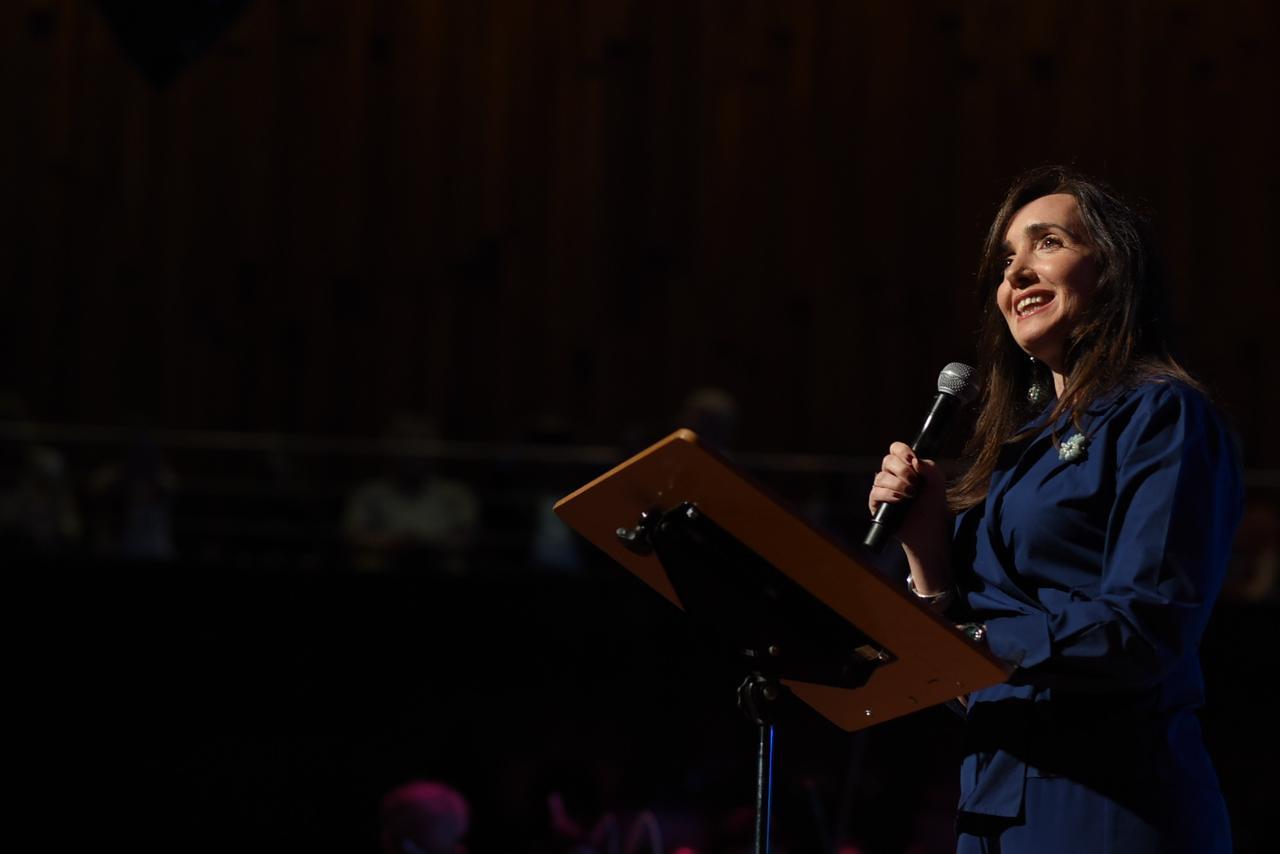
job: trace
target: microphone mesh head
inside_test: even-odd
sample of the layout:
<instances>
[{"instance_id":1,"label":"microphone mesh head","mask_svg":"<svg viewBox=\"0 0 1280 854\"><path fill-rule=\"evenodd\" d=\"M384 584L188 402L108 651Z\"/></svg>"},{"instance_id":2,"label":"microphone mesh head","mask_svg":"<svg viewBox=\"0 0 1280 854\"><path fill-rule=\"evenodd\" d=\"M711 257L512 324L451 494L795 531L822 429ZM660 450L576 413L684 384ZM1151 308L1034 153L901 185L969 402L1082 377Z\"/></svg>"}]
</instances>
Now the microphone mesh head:
<instances>
[{"instance_id":1,"label":"microphone mesh head","mask_svg":"<svg viewBox=\"0 0 1280 854\"><path fill-rule=\"evenodd\" d=\"M967 404L973 401L979 391L976 379L976 370L967 364L956 362L951 362L944 367L938 377L938 391L958 398L962 404Z\"/></svg>"}]
</instances>

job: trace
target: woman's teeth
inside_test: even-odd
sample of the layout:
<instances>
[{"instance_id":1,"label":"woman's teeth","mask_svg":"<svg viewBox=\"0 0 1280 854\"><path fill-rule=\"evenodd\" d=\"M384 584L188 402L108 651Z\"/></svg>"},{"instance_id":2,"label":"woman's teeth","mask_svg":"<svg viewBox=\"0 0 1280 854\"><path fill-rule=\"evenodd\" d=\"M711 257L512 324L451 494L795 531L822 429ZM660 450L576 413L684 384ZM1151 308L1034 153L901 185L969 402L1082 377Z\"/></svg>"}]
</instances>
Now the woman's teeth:
<instances>
[{"instance_id":1,"label":"woman's teeth","mask_svg":"<svg viewBox=\"0 0 1280 854\"><path fill-rule=\"evenodd\" d=\"M1035 308L1049 301L1052 297L1042 294L1037 294L1024 297L1017 302L1015 306L1015 311L1017 315L1022 315Z\"/></svg>"}]
</instances>

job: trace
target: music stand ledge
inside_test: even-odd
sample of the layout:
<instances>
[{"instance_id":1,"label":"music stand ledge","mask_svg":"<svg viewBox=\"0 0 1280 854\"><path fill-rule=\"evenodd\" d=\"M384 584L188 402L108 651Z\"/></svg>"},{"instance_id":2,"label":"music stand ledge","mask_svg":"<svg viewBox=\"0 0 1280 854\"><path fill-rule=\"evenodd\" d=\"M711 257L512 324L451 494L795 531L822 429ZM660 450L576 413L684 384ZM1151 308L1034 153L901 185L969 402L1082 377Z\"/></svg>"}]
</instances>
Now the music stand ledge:
<instances>
[{"instance_id":1,"label":"music stand ledge","mask_svg":"<svg viewBox=\"0 0 1280 854\"><path fill-rule=\"evenodd\" d=\"M680 429L557 502L555 512L567 524L741 654L749 667L776 681L841 729L854 731L942 703L966 693L1005 681L1011 669L907 592L787 509L729 461L703 445L691 430Z\"/></svg>"}]
</instances>

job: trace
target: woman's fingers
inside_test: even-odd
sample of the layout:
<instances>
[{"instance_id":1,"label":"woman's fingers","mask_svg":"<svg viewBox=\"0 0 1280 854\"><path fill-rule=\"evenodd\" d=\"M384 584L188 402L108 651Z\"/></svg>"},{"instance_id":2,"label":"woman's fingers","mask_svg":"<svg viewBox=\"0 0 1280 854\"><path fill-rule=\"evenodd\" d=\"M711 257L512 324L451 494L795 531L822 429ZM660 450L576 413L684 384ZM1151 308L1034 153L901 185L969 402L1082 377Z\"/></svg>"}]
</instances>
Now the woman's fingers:
<instances>
[{"instance_id":1,"label":"woman's fingers","mask_svg":"<svg viewBox=\"0 0 1280 854\"><path fill-rule=\"evenodd\" d=\"M868 499L869 510L874 514L881 503L896 503L914 496L922 478L917 468L918 462L911 450L905 443L896 442L889 448L889 453L883 458L881 470L875 475Z\"/></svg>"},{"instance_id":2,"label":"woman's fingers","mask_svg":"<svg viewBox=\"0 0 1280 854\"><path fill-rule=\"evenodd\" d=\"M896 476L881 470L873 479L873 489L879 489L909 497L914 496L917 486L915 481Z\"/></svg>"},{"instance_id":3,"label":"woman's fingers","mask_svg":"<svg viewBox=\"0 0 1280 854\"><path fill-rule=\"evenodd\" d=\"M912 493L920 482L920 474L913 464L901 455L891 453L883 458L881 470L876 479L875 485L881 487L908 494Z\"/></svg>"},{"instance_id":4,"label":"woman's fingers","mask_svg":"<svg viewBox=\"0 0 1280 854\"><path fill-rule=\"evenodd\" d=\"M895 442L891 444L889 451L890 455L898 457L902 459L909 464L914 464L916 461L916 457L910 446L902 442Z\"/></svg>"},{"instance_id":5,"label":"woman's fingers","mask_svg":"<svg viewBox=\"0 0 1280 854\"><path fill-rule=\"evenodd\" d=\"M887 475L900 482L913 485L919 483L919 472L912 464L907 462L900 457L891 454L885 457L882 462L881 474ZM890 485L887 482L881 485Z\"/></svg>"},{"instance_id":6,"label":"woman's fingers","mask_svg":"<svg viewBox=\"0 0 1280 854\"><path fill-rule=\"evenodd\" d=\"M897 503L910 498L915 497L910 492L906 492L879 487L873 487L869 494L869 499L868 506L873 515L876 511L881 503Z\"/></svg>"}]
</instances>

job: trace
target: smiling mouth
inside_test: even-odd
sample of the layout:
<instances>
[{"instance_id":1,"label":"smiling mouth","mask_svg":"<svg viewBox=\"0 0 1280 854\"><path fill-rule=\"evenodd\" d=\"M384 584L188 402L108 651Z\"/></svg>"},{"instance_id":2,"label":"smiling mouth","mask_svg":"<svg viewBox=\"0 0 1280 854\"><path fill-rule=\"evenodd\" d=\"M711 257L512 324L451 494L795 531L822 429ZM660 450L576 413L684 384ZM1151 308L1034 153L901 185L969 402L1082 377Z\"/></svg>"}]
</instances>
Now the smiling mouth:
<instances>
[{"instance_id":1,"label":"smiling mouth","mask_svg":"<svg viewBox=\"0 0 1280 854\"><path fill-rule=\"evenodd\" d=\"M1016 302L1014 307L1015 315L1020 319L1034 315L1046 309L1054 300L1054 295L1050 293L1040 293L1023 297Z\"/></svg>"}]
</instances>

